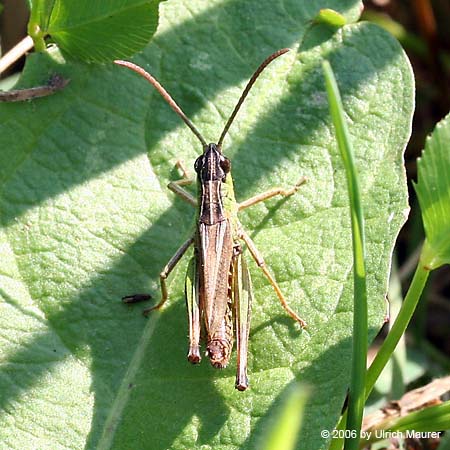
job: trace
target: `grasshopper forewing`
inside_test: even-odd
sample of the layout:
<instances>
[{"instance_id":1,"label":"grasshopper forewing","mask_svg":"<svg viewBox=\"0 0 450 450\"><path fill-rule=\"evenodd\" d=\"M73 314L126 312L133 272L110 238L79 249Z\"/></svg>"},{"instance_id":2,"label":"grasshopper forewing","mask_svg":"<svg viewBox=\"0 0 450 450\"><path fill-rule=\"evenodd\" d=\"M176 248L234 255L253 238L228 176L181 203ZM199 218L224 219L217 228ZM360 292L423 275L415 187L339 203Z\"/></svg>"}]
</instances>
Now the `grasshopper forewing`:
<instances>
[{"instance_id":1,"label":"grasshopper forewing","mask_svg":"<svg viewBox=\"0 0 450 450\"><path fill-rule=\"evenodd\" d=\"M259 75L271 61L289 50L281 49L268 57L258 68L249 81L235 108L226 124L217 144L208 144L168 93L153 76L137 65L126 61L114 61L119 65L124 66L138 73L149 81L195 134L202 144L203 152L195 162L194 168L197 175L197 199L183 188L192 182L183 166L179 164L184 178L169 184L168 188L199 209L194 233L177 251L160 274L160 279L162 298L157 305L145 310L144 314L161 307L167 299L166 279L190 246L194 245L194 255L189 264L185 282L185 290L189 327L189 343L188 360L193 364L201 361L200 342L204 335L206 342L206 354L215 368L224 368L228 364L233 344L233 333L236 337L237 347L237 370L235 387L239 390L244 390L248 387L247 370L247 358L252 300L253 296L250 275L243 256L241 242L245 243L257 265L262 269L287 313L303 327L307 324L290 308L275 279L266 266L264 261L252 240L244 231L238 219L238 211L277 195L288 196L294 194L306 179L302 178L292 189L275 188L240 203L236 201L234 194L230 160L222 154L222 142L242 103ZM141 299L142 293L122 298L130 303Z\"/></svg>"}]
</instances>

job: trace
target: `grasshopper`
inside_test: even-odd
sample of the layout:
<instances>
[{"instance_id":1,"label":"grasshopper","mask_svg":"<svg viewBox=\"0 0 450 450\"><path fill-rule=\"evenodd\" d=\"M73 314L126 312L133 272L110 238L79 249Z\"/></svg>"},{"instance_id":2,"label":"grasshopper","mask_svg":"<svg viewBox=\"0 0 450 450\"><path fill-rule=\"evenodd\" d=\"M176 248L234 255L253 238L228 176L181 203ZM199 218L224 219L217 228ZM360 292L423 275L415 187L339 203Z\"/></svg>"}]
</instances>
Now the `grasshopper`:
<instances>
[{"instance_id":1,"label":"grasshopper","mask_svg":"<svg viewBox=\"0 0 450 450\"><path fill-rule=\"evenodd\" d=\"M201 362L200 341L204 334L206 342L206 354L214 368L224 368L228 364L233 345L233 332L236 336L237 358L236 388L241 391L248 388L247 357L251 310L253 295L250 274L242 254L243 250L241 242L245 243L257 265L261 268L287 313L304 328L307 324L289 306L281 290L249 235L244 230L238 219L239 211L278 195L286 197L294 194L305 181L303 177L292 189L274 188L238 204L234 194L230 160L222 152L222 142L238 111L255 81L268 64L290 49L281 49L268 57L258 68L249 81L225 126L217 143L207 143L200 133L168 93L153 76L140 67L130 62L118 60L114 63L133 70L148 80L192 131L202 144L203 152L195 161L194 168L197 175L197 199L184 188L192 182L182 164L177 163L183 174L182 179L168 183L168 188L192 205L196 207L198 212L193 235L179 248L160 273L161 299L157 305L143 311L145 315L162 307L168 297L166 279L189 248L194 246L194 255L190 261L185 281L185 290L189 327L189 348L187 358L192 364ZM149 298L141 293L123 297L123 302L130 303Z\"/></svg>"}]
</instances>

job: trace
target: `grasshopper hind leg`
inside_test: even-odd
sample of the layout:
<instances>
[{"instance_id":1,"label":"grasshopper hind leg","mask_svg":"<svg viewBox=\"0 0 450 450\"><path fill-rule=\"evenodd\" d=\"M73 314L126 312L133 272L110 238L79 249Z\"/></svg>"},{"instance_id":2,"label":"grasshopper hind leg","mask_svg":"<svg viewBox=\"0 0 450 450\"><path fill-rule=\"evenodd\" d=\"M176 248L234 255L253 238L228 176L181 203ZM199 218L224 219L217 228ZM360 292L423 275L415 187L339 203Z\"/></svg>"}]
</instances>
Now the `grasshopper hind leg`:
<instances>
[{"instance_id":1,"label":"grasshopper hind leg","mask_svg":"<svg viewBox=\"0 0 450 450\"><path fill-rule=\"evenodd\" d=\"M250 275L244 259L242 255L242 250L239 245L239 253L237 253L233 261L233 278L232 289L236 336L237 358L237 367L235 387L238 391L243 391L248 388L247 363L249 333L250 329L251 308L253 297Z\"/></svg>"},{"instance_id":2,"label":"grasshopper hind leg","mask_svg":"<svg viewBox=\"0 0 450 450\"><path fill-rule=\"evenodd\" d=\"M282 306L285 310L295 321L299 323L302 328L306 328L307 324L303 319L296 314L288 304L277 282L268 269L262 256L259 252L254 243L250 237L246 232L241 229L239 233L239 238L243 240L246 244L252 256L256 263L261 269L269 281L278 297L280 302Z\"/></svg>"},{"instance_id":3,"label":"grasshopper hind leg","mask_svg":"<svg viewBox=\"0 0 450 450\"><path fill-rule=\"evenodd\" d=\"M200 348L201 326L201 319L199 295L199 274L196 266L197 262L194 256L189 263L185 281L185 296L188 315L189 335L189 340L188 361L193 364L197 364L201 362Z\"/></svg>"}]
</instances>

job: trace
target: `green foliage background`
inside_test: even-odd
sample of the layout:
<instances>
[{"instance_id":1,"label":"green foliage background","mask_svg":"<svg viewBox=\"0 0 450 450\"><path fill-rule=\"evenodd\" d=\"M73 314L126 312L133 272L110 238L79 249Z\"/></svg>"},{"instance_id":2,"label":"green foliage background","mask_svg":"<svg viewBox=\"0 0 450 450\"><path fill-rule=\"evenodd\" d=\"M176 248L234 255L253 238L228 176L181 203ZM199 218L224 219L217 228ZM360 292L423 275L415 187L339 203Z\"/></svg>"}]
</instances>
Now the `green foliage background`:
<instances>
[{"instance_id":1,"label":"green foliage background","mask_svg":"<svg viewBox=\"0 0 450 450\"><path fill-rule=\"evenodd\" d=\"M183 298L183 263L170 281L170 301L163 311L143 320L139 308L126 308L118 299L129 292L150 291L158 296L158 273L191 230L194 212L166 189L166 183L179 177L174 165L181 158L190 168L200 150L197 140L146 82L120 67L88 65L62 58L57 51L29 56L21 86L39 84L55 71L71 79L69 87L54 96L22 104L0 106L0 209L1 219L0 302L1 395L0 438L10 448L223 449L258 448L277 405L295 379L311 385L298 448L327 448L319 431L334 428L348 387L351 343L352 267L351 237L345 177L329 117L321 61L326 57L333 67L342 96L359 169L366 220L369 320L372 337L381 326L392 247L408 211L402 152L409 136L413 102L413 79L409 63L397 42L376 26L356 22L362 4L354 1L214 1L172 1L160 4L160 25L153 41L134 60L152 72L169 91L209 141L217 139L248 78L263 59L278 48L289 47L293 50L272 64L256 84L224 143L224 151L232 160L238 201L276 185L289 186L305 175L309 181L293 199L270 201L242 213L242 222L260 248L292 306L309 322L308 332L303 334L282 310L271 288L249 259L255 292L249 361L251 389L243 394L233 390L235 359L224 371L213 370L205 359L197 368L186 362L187 328ZM350 22L339 30L320 25L310 28L312 18L324 7L336 9Z\"/></svg>"}]
</instances>

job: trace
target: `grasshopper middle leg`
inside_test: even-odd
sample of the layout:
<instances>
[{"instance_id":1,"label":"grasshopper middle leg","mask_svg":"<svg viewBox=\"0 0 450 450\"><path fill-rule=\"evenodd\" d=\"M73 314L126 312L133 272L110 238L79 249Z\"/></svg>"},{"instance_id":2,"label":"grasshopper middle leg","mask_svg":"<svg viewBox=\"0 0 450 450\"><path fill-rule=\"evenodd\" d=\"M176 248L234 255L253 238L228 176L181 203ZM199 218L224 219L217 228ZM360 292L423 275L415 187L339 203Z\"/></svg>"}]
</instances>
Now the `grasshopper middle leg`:
<instances>
[{"instance_id":1,"label":"grasshopper middle leg","mask_svg":"<svg viewBox=\"0 0 450 450\"><path fill-rule=\"evenodd\" d=\"M194 240L193 236L186 240L182 245L176 252L169 261L160 274L160 281L162 298L158 304L152 307L145 309L143 312L144 315L148 315L153 310L161 308L166 301L168 297L168 293L166 283L167 278L171 272L175 267L189 247L193 244Z\"/></svg>"},{"instance_id":2,"label":"grasshopper middle leg","mask_svg":"<svg viewBox=\"0 0 450 450\"><path fill-rule=\"evenodd\" d=\"M194 241L193 236L181 246L169 261L160 274L160 281L162 296L161 302L154 306L146 309L142 312L146 317L152 310L159 309L164 304L168 296L166 284L165 280L189 247ZM193 183L193 180L189 176L187 171L184 165L181 161L177 161L176 166L182 173L182 179L168 183L168 188L188 203L194 206L197 206L197 200L183 187ZM152 297L147 294L133 294L122 297L122 302L130 304L150 299Z\"/></svg>"}]
</instances>

